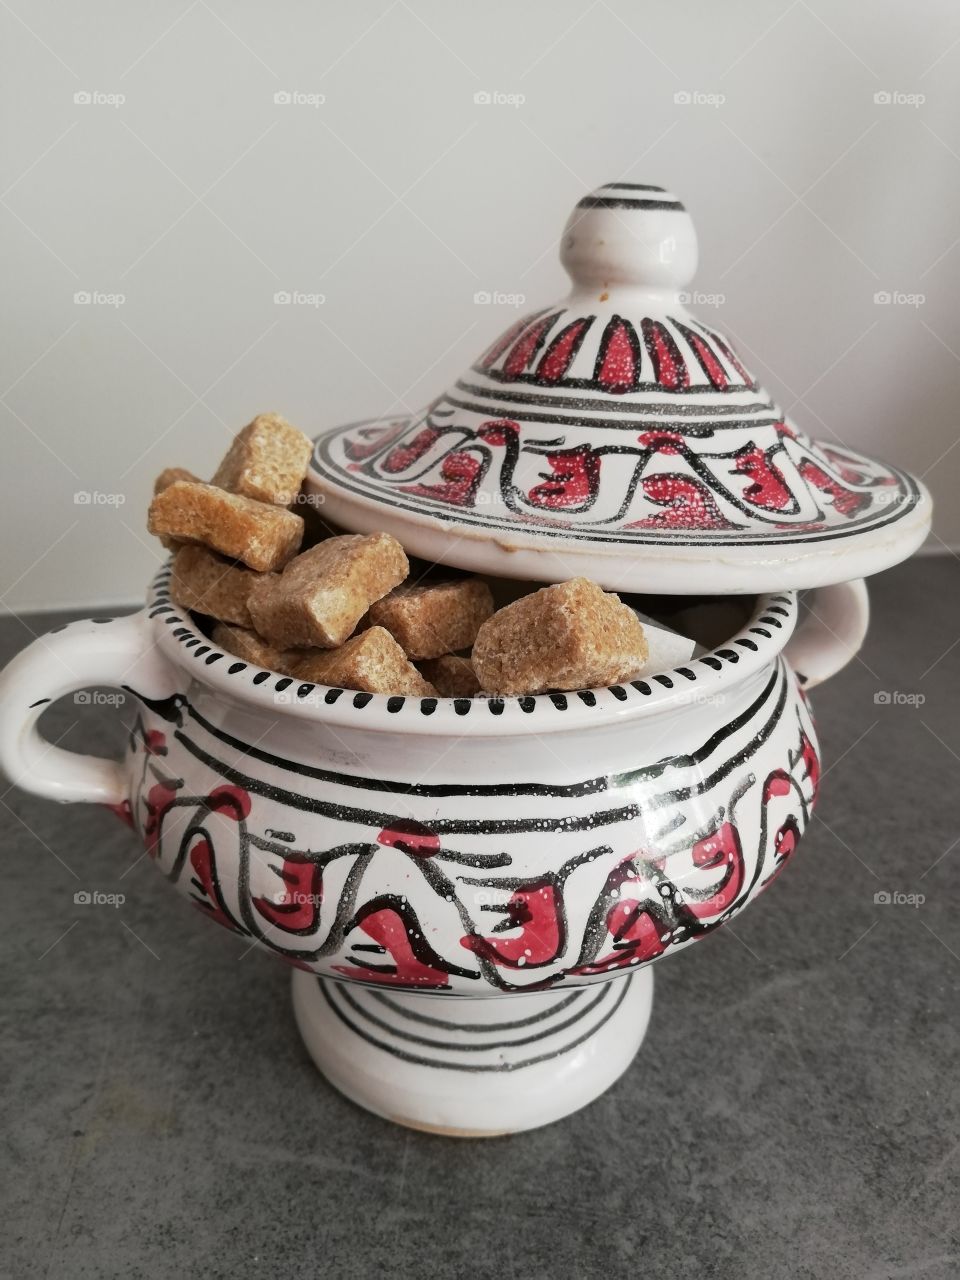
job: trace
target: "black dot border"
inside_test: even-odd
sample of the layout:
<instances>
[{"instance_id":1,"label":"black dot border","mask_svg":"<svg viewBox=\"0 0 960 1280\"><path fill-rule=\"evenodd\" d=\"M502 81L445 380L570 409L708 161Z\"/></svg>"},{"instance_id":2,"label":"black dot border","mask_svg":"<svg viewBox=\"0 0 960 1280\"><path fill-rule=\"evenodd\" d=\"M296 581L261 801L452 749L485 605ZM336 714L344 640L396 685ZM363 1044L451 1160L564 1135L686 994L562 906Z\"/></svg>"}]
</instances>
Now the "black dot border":
<instances>
[{"instance_id":1,"label":"black dot border","mask_svg":"<svg viewBox=\"0 0 960 1280\"><path fill-rule=\"evenodd\" d=\"M515 697L437 698L371 694L306 682L299 684L286 701L302 703L322 691L324 705L333 706L346 696L358 713L369 707L386 710L390 716L405 720L411 712L428 719L442 706L450 705L457 720L481 716L501 717L513 705L526 717L532 717L544 707L556 713L585 709L601 712L633 702L641 704L660 692L682 692L697 681L734 666L749 655L762 655L765 645L780 647L779 631L796 621L799 605L795 592L763 596L764 610L751 619L743 631L719 648L670 671L596 690L591 689ZM209 666L234 656L220 651L195 630L190 619L182 617L169 597L170 564L159 571L151 586L151 598L147 611L150 619L162 619L187 654ZM289 690L296 679L234 659L224 671L225 676L240 677L258 690L274 679L269 691L275 694Z\"/></svg>"}]
</instances>

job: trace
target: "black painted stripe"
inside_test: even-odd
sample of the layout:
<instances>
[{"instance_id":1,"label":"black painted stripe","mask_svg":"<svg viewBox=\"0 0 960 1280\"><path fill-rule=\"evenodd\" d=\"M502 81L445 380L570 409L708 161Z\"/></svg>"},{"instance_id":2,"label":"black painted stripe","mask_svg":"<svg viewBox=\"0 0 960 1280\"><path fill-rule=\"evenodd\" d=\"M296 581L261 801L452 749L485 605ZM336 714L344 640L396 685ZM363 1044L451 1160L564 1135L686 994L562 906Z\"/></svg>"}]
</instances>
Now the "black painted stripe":
<instances>
[{"instance_id":1,"label":"black painted stripe","mask_svg":"<svg viewBox=\"0 0 960 1280\"><path fill-rule=\"evenodd\" d=\"M359 1016L369 1023L404 1041L447 1051L469 1053L532 1044L568 1029L592 1012L604 1001L608 993L608 983L600 983L601 990L591 1002L556 1025L541 1029L530 1035L510 1039L480 1043L473 1043L437 1040L431 1037L400 1029L366 1009L356 1001L345 986L338 993L341 999ZM447 1030L453 1032L462 1029L455 1023L447 1023ZM486 1029L470 1027L470 1031Z\"/></svg>"},{"instance_id":2,"label":"black painted stripe","mask_svg":"<svg viewBox=\"0 0 960 1280\"><path fill-rule=\"evenodd\" d=\"M683 211L685 206L677 200L633 199L626 197L598 196L587 196L580 200L576 207L580 209L622 209L645 210L666 210Z\"/></svg>"},{"instance_id":3,"label":"black painted stripe","mask_svg":"<svg viewBox=\"0 0 960 1280\"><path fill-rule=\"evenodd\" d=\"M636 820L643 814L709 791L762 745L777 726L787 697L788 687L783 665L779 664L771 683L779 683L780 693L774 710L746 747L693 785L644 796L642 805L636 803L577 816L558 814L529 819L470 819L432 818L430 826L439 835L506 835L537 831L548 832L561 828L564 833L591 831ZM343 822L379 829L387 827L397 819L395 814L315 799L266 783L242 773L204 750L179 729L173 735L193 755L229 781L255 795L260 795L299 811L315 813ZM617 775L604 781L611 789L629 787L638 782L660 778L669 770L686 770L713 752L716 746L750 718L752 708L715 734L695 756L667 757L657 764ZM511 784L500 787L500 794L524 794L525 788ZM438 857L456 861L471 861L461 855L441 850ZM468 794L467 790L454 788L454 795ZM410 790L401 785L399 794L410 794Z\"/></svg>"},{"instance_id":4,"label":"black painted stripe","mask_svg":"<svg viewBox=\"0 0 960 1280\"><path fill-rule=\"evenodd\" d=\"M660 186L639 183L617 182L604 183L598 190L603 191L614 189L633 190L647 191L667 194L666 189Z\"/></svg>"},{"instance_id":5,"label":"black painted stripe","mask_svg":"<svg viewBox=\"0 0 960 1280\"><path fill-rule=\"evenodd\" d=\"M711 426L723 429L747 429L779 423L783 419L776 415L772 401L760 401L755 404L716 405L712 404L634 403L626 396L621 400L602 400L579 396L563 397L542 393L501 390L472 383L459 379L454 386L465 394L514 403L558 409L565 408L582 413L594 410L604 414L615 413L633 417L642 423L649 420L652 425L660 425L663 418L682 418L699 416L704 420L693 425ZM741 415L741 421L714 423L715 415ZM702 384L694 389L713 396L712 387ZM613 421L602 425L616 427L624 425ZM742 393L750 389L741 384L736 389ZM475 370L490 377L490 370ZM758 417L746 417L752 413L766 415ZM539 415L531 415L535 420L544 421ZM589 419L590 425L597 425L596 419ZM569 385L565 379L560 386Z\"/></svg>"},{"instance_id":6,"label":"black painted stripe","mask_svg":"<svg viewBox=\"0 0 960 1280\"><path fill-rule=\"evenodd\" d=\"M628 976L623 983L623 989L612 1006L597 1023L581 1035L557 1050L525 1059L515 1063L505 1062L489 1064L449 1063L406 1052L394 1046L385 1045L360 1027L356 1026L332 1000L326 985L318 980L323 997L337 1018L356 1034L372 1045L396 1057L414 1064L441 1069L481 1073L488 1072L502 1073L517 1070L556 1058L574 1049L593 1035L615 1014L622 1004L632 979Z\"/></svg>"},{"instance_id":7,"label":"black painted stripe","mask_svg":"<svg viewBox=\"0 0 960 1280\"><path fill-rule=\"evenodd\" d=\"M699 780L697 784L664 792L645 800L643 808L648 811L662 808L708 792L720 781L754 755L772 734L780 722L788 694L788 681L784 678L781 685L780 694L773 711L766 722L740 751L712 773Z\"/></svg>"},{"instance_id":8,"label":"black painted stripe","mask_svg":"<svg viewBox=\"0 0 960 1280\"><path fill-rule=\"evenodd\" d=\"M529 1026L547 1019L562 1011L586 994L586 988L581 988L572 992L551 1007L527 1018L504 1022L491 1023L476 1027L466 1024L456 1024L457 1030L466 1033L509 1030ZM403 1009L381 991L371 991L372 997L398 1015L410 1020L448 1030L452 1024L448 1019L435 1018L409 1009Z\"/></svg>"},{"instance_id":9,"label":"black painted stripe","mask_svg":"<svg viewBox=\"0 0 960 1280\"><path fill-rule=\"evenodd\" d=\"M225 779L255 795L259 795L299 811L314 813L340 821L381 829L388 827L396 821L396 814L344 805L308 797L300 793L266 783L243 773L207 752L180 730L176 730L174 736L194 757L222 775ZM505 835L536 831L553 832L560 826L564 832L589 831L637 819L640 812L639 805L632 804L580 816L555 814L533 819L494 819L460 820L437 818L431 819L430 828L439 834ZM512 788L505 785L501 794L511 794ZM406 787L401 787L401 794L410 794ZM464 794L463 790L453 789L453 794ZM365 781L357 779L354 784L364 785ZM292 772L304 772L294 765Z\"/></svg>"},{"instance_id":10,"label":"black painted stripe","mask_svg":"<svg viewBox=\"0 0 960 1280\"><path fill-rule=\"evenodd\" d=\"M611 777L601 775L573 784L520 783L514 784L408 784L395 779L365 778L290 760L273 754L257 746L248 744L229 734L204 717L191 703L187 709L192 720L215 739L237 752L271 766L314 780L363 790L415 796L441 798L467 796L529 795L574 799L631 785L647 776L661 776L664 766L657 765ZM781 678L779 671L774 671L757 699L739 716L716 732L695 752L683 758L683 764L700 765L717 751L725 740L734 734L760 712L772 695Z\"/></svg>"}]
</instances>

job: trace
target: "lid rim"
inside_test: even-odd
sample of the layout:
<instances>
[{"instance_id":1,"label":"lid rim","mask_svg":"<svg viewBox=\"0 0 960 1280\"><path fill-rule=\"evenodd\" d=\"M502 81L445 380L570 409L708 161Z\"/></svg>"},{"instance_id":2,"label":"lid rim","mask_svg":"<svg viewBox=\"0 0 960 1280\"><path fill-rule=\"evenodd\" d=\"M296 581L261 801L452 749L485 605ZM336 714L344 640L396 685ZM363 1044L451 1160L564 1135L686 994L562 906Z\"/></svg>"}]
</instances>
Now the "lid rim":
<instances>
[{"instance_id":1,"label":"lid rim","mask_svg":"<svg viewBox=\"0 0 960 1280\"><path fill-rule=\"evenodd\" d=\"M904 560L922 545L929 527L932 502L924 485L906 472L891 467L910 497L863 529L841 526L815 533L798 531L793 537L744 537L742 530L726 539L713 531L702 538L648 535L624 538L621 530L589 531L494 522L480 515L466 523L459 511L442 508L388 494L365 493L327 470L325 445L344 432L397 421L413 422L414 415L407 419L367 419L317 435L307 487L323 499L323 508L335 524L365 532L382 530L394 534L414 555L473 572L552 583L579 575L592 577L607 590L644 594L752 594L782 590L802 590L870 576Z\"/></svg>"}]
</instances>

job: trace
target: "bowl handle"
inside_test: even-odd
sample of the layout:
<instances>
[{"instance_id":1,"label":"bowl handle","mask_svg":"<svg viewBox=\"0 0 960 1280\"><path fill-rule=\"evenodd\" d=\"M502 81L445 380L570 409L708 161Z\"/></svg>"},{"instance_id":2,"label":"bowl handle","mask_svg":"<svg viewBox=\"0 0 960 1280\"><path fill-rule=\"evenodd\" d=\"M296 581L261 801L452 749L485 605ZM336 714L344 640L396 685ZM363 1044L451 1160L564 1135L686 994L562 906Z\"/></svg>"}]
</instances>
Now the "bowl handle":
<instances>
[{"instance_id":1,"label":"bowl handle","mask_svg":"<svg viewBox=\"0 0 960 1280\"><path fill-rule=\"evenodd\" d=\"M867 630L869 619L869 600L864 579L816 588L804 597L807 611L785 648L784 654L804 688L809 689L821 683L844 667L860 650Z\"/></svg>"},{"instance_id":2,"label":"bowl handle","mask_svg":"<svg viewBox=\"0 0 960 1280\"><path fill-rule=\"evenodd\" d=\"M123 689L131 686L147 696L167 697L176 690L175 670L155 647L146 610L137 614L107 621L84 620L37 638L0 672L0 770L11 783L37 795L63 802L84 801L116 805L127 798L126 768L119 762L60 749L41 737L36 726L40 715L53 700L97 684Z\"/></svg>"}]
</instances>

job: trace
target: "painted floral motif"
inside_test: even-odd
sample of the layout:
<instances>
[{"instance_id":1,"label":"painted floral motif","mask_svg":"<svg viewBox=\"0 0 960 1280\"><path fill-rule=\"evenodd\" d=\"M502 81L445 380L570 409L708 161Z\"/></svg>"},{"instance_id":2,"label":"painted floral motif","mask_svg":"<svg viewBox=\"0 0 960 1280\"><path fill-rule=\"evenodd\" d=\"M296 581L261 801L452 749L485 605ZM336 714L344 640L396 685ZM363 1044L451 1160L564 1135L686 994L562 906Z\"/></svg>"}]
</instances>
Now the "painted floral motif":
<instances>
[{"instance_id":1,"label":"painted floral motif","mask_svg":"<svg viewBox=\"0 0 960 1280\"><path fill-rule=\"evenodd\" d=\"M715 930L770 881L792 855L815 801L820 768L805 705L799 695L786 699L792 679L780 668L748 711L694 753L610 778L586 779L548 802L550 813L568 812L555 853L540 833L544 820L528 814L524 783L499 787L511 809L442 791L445 804L407 795L403 807L417 803L429 817L390 816L382 811L400 784L371 783L327 770L319 786L302 777L295 762L275 759L255 772L245 753L234 767L219 761L228 742L179 695L165 704L145 703L129 748L137 770L131 815L150 855L200 912L300 967L384 987L436 990L536 990L593 979L648 963ZM759 774L761 743L776 741L780 765ZM297 830L330 833L322 848L313 847Z\"/></svg>"}]
</instances>

